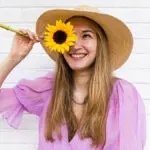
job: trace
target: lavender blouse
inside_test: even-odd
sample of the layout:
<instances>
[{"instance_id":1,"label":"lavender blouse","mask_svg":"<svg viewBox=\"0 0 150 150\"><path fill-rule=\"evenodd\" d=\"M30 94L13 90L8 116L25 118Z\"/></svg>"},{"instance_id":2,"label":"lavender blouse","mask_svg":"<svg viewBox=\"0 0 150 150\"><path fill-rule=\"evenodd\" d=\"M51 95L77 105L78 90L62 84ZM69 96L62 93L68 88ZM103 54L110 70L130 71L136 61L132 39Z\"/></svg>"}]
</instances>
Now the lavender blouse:
<instances>
[{"instance_id":1,"label":"lavender blouse","mask_svg":"<svg viewBox=\"0 0 150 150\"><path fill-rule=\"evenodd\" d=\"M55 142L53 143L45 141L44 137L45 119L46 110L50 99L52 86L54 79L53 81L54 73L50 72L44 76L36 78L35 80L28 80L24 79L20 80L18 84L13 88L0 88L0 112L7 121L10 126L14 128L18 128L22 118L24 111L34 114L39 116L39 139L38 150L98 150L102 150L101 146L100 144L98 149L89 147L92 141L89 137L83 140L79 139L78 131L70 142L68 142L68 131L66 125L67 124L63 124L61 129L63 138L60 142L55 133L54 136ZM112 94L110 98L109 109L106 128L106 143L103 150L144 150L146 139L146 120L145 107L142 99L140 95L133 84L123 79L119 79L115 81L113 86L113 90Z\"/></svg>"}]
</instances>

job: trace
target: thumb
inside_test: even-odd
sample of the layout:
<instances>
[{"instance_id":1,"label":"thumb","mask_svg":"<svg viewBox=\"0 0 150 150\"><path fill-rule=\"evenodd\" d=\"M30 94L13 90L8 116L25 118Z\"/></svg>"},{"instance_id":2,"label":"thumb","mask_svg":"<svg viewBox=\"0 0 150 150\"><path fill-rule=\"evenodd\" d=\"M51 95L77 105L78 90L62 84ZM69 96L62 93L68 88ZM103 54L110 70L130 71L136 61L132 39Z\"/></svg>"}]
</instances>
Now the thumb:
<instances>
[{"instance_id":1,"label":"thumb","mask_svg":"<svg viewBox=\"0 0 150 150\"><path fill-rule=\"evenodd\" d=\"M29 45L32 45L36 42L34 40L30 40L29 43Z\"/></svg>"}]
</instances>

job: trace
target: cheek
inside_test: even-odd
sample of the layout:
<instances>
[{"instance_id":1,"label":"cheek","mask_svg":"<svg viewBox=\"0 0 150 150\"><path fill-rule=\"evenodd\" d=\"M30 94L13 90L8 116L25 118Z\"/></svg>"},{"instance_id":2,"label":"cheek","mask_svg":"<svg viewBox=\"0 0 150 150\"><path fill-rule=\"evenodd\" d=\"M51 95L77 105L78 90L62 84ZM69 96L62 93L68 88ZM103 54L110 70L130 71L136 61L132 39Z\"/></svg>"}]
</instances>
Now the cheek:
<instances>
[{"instance_id":1,"label":"cheek","mask_svg":"<svg viewBox=\"0 0 150 150\"><path fill-rule=\"evenodd\" d=\"M90 53L91 51L94 55L96 52L97 46L97 42L95 41L91 42L89 42L85 44L87 48L89 51Z\"/></svg>"}]
</instances>

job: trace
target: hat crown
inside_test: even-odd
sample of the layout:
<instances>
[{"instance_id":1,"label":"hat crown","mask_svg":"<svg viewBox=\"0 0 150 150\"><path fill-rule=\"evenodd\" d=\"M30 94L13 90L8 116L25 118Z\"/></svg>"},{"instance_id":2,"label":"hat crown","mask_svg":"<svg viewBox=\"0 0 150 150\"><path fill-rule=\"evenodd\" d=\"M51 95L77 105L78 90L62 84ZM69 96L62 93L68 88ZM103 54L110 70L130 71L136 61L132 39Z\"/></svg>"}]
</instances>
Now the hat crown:
<instances>
[{"instance_id":1,"label":"hat crown","mask_svg":"<svg viewBox=\"0 0 150 150\"><path fill-rule=\"evenodd\" d=\"M95 12L99 12L99 9L95 7L91 7L87 5L80 5L76 7L75 10L86 11Z\"/></svg>"}]
</instances>

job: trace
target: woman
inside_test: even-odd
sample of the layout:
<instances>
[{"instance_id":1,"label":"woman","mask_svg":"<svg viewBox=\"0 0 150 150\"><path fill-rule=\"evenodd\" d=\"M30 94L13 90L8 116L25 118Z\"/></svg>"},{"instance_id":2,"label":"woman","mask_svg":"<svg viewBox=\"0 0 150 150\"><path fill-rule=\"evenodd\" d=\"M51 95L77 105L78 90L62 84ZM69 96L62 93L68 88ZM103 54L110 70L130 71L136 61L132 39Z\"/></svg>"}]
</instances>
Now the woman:
<instances>
[{"instance_id":1,"label":"woman","mask_svg":"<svg viewBox=\"0 0 150 150\"><path fill-rule=\"evenodd\" d=\"M35 42L36 43L40 41L45 51L52 59L56 61L56 69L55 73L50 72L46 76L40 77L34 80L29 80L23 79L12 89L1 88L0 99L0 112L4 114L4 117L12 127L17 128L19 125L24 110L30 113L36 114L40 117L39 136L39 150L46 150L50 149L59 150L75 150L79 149L88 150L143 150L145 145L145 109L141 97L135 87L129 82L125 80L113 77L112 72L122 66L130 55L133 42L132 36L128 28L119 20L109 15L101 14L91 7L78 7L81 9L69 10L51 10L44 13L38 18L36 26L37 34L35 34L28 30L20 30L28 35L30 37L28 38L16 35L14 39L11 51L7 58L1 64L0 80L2 84L8 74L30 51ZM66 22L70 21L78 38L73 46L71 46L69 51L62 54L50 51L44 46L42 37L36 36L42 34L44 30L44 26L48 23L52 24L61 17Z\"/></svg>"}]
</instances>

